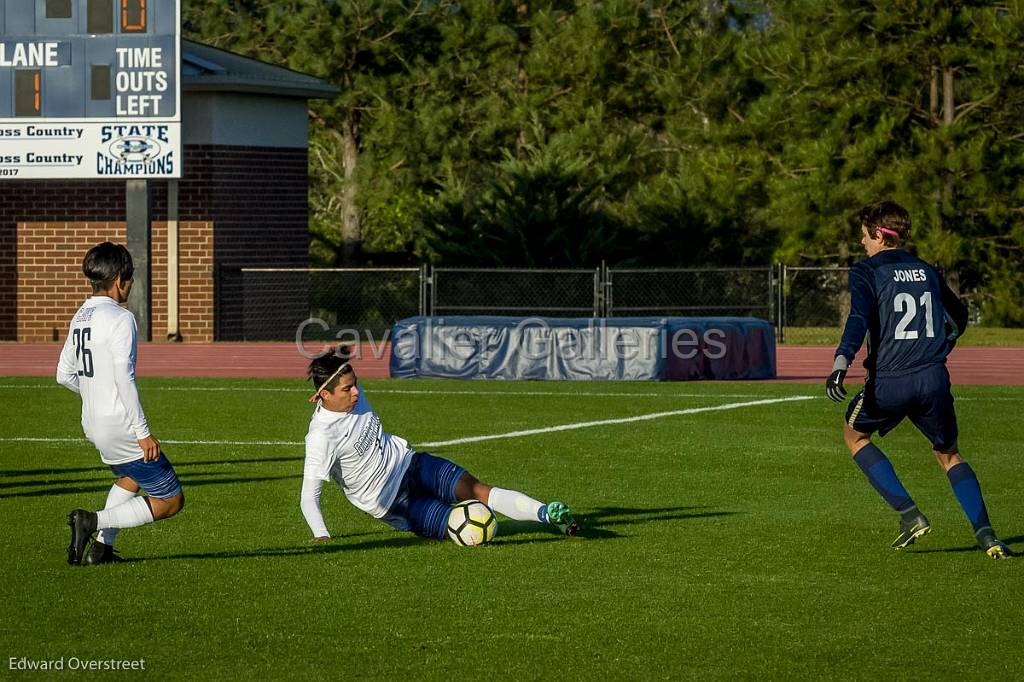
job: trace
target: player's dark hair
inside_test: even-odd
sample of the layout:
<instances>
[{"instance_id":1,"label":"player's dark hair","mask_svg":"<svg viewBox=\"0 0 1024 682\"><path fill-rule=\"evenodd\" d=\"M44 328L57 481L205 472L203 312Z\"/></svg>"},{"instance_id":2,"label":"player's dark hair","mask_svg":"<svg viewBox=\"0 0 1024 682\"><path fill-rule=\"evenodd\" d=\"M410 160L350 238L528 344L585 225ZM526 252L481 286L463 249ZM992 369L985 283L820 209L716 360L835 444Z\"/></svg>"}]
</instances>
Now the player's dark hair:
<instances>
[{"instance_id":1,"label":"player's dark hair","mask_svg":"<svg viewBox=\"0 0 1024 682\"><path fill-rule=\"evenodd\" d=\"M313 359L307 367L307 378L312 382L314 389L324 388L329 391L333 390L343 376L351 372L351 367L347 367L335 376L328 385L323 385L341 366L349 362L351 351L348 345L339 345L331 352Z\"/></svg>"},{"instance_id":2,"label":"player's dark hair","mask_svg":"<svg viewBox=\"0 0 1024 682\"><path fill-rule=\"evenodd\" d=\"M911 217L907 210L893 201L885 200L863 207L859 215L861 223L867 229L869 234L873 239L878 237L880 232L885 246L896 247L902 246L909 241L911 230Z\"/></svg>"},{"instance_id":3,"label":"player's dark hair","mask_svg":"<svg viewBox=\"0 0 1024 682\"><path fill-rule=\"evenodd\" d=\"M89 279L94 293L110 289L119 276L125 282L132 279L134 274L134 267L132 257L125 246L107 241L93 246L85 255L82 266L84 275Z\"/></svg>"}]
</instances>

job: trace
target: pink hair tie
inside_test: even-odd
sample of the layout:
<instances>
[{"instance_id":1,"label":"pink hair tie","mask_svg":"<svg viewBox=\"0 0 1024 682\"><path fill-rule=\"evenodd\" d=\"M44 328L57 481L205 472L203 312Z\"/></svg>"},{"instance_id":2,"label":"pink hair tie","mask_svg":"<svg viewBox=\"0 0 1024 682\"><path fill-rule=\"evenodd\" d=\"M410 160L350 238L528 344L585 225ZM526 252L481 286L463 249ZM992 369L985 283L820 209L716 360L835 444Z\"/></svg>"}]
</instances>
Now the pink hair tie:
<instances>
[{"instance_id":1,"label":"pink hair tie","mask_svg":"<svg viewBox=\"0 0 1024 682\"><path fill-rule=\"evenodd\" d=\"M889 228L878 226L877 228L880 232L894 236L899 237L899 233L896 231Z\"/></svg>"}]
</instances>

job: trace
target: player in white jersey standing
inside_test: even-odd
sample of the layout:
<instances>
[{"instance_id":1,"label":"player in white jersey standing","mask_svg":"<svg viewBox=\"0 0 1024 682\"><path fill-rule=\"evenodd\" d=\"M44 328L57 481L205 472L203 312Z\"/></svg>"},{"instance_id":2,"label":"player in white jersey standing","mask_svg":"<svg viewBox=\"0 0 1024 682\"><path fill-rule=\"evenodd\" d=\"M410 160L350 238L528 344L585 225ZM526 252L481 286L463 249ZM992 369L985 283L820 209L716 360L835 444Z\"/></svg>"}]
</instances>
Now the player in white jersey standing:
<instances>
[{"instance_id":1,"label":"player in white jersey standing","mask_svg":"<svg viewBox=\"0 0 1024 682\"><path fill-rule=\"evenodd\" d=\"M316 541L322 541L330 538L320 510L320 495L324 481L333 479L354 506L398 530L410 531L427 538L445 539L448 515L454 503L471 499L481 500L495 511L513 519L550 524L566 535L575 535L578 525L569 507L559 499L545 504L519 492L490 486L478 480L461 467L445 459L413 450L403 438L383 432L381 422L357 384L357 377L349 362L349 348L340 345L333 353L313 360L308 367L308 376L316 390L309 402L317 402L305 441L306 450L300 507Z\"/></svg>"},{"instance_id":2,"label":"player in white jersey standing","mask_svg":"<svg viewBox=\"0 0 1024 682\"><path fill-rule=\"evenodd\" d=\"M137 329L134 315L120 305L127 301L133 282L134 265L128 250L122 245L104 242L89 250L83 260L83 272L90 281L94 294L83 303L71 321L68 336L61 353L56 372L56 381L82 397L82 424L85 434L118 478L109 491L104 509L96 513L76 508L68 515L71 537L68 553L68 564L101 564L119 560L113 549L116 536L120 529L139 526L175 515L184 506L184 496L175 471L150 432L135 384ZM86 553L86 547L97 528L100 532ZM136 497L141 489L147 497Z\"/></svg>"}]
</instances>

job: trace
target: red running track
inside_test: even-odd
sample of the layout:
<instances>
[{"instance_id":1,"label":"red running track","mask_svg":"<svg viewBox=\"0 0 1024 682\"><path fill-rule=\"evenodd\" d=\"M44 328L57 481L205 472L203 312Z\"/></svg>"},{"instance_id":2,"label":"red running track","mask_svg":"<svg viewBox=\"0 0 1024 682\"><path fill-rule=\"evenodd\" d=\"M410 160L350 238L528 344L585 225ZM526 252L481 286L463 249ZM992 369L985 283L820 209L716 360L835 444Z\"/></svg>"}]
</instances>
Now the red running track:
<instances>
[{"instance_id":1,"label":"red running track","mask_svg":"<svg viewBox=\"0 0 1024 682\"><path fill-rule=\"evenodd\" d=\"M137 372L139 376L303 378L308 360L299 353L294 344L256 343L170 344L166 343L140 343ZM953 382L957 384L1024 385L1024 348L989 348L967 347L955 349L948 362ZM777 348L778 382L821 383L831 370L834 348L825 346L783 346ZM60 344L28 344L0 343L0 376L53 376L60 349ZM364 343L361 356L352 362L361 378L387 378L390 347L376 348ZM862 381L864 374L858 358L849 378L852 382Z\"/></svg>"}]
</instances>

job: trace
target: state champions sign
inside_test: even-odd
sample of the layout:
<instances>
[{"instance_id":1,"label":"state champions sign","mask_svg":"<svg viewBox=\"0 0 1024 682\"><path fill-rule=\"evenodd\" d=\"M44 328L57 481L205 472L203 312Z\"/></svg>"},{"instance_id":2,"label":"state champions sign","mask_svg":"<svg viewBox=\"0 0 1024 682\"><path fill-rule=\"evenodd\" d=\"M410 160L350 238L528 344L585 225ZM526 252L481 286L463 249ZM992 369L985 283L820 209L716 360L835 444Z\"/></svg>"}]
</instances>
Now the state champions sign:
<instances>
[{"instance_id":1,"label":"state champions sign","mask_svg":"<svg viewBox=\"0 0 1024 682\"><path fill-rule=\"evenodd\" d=\"M148 179L181 177L181 89L180 0L0 0L0 181L10 179Z\"/></svg>"}]
</instances>

